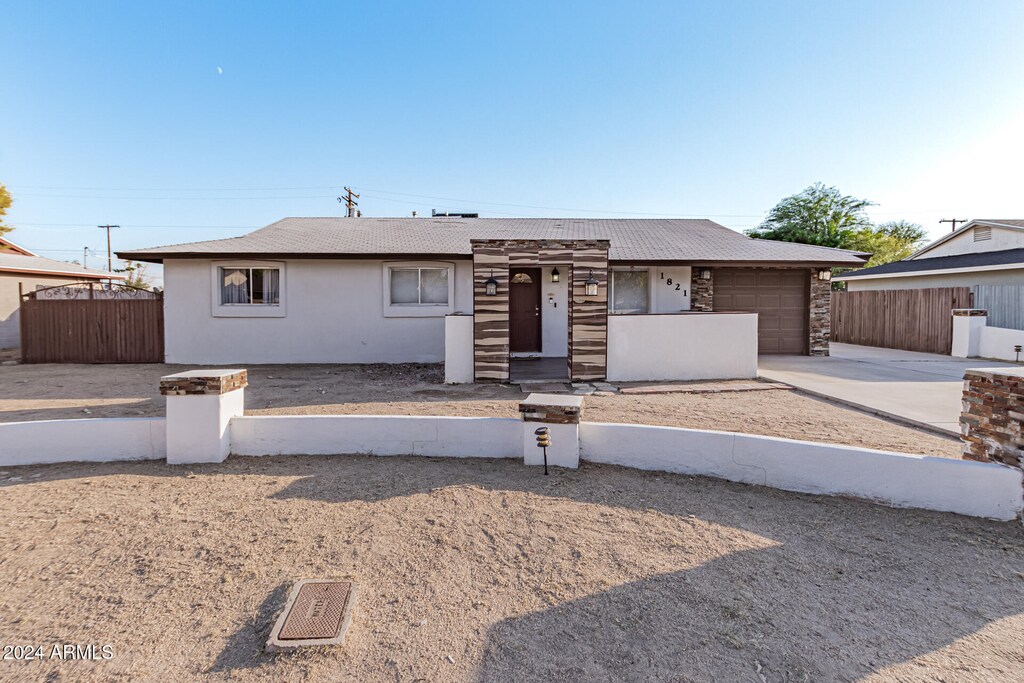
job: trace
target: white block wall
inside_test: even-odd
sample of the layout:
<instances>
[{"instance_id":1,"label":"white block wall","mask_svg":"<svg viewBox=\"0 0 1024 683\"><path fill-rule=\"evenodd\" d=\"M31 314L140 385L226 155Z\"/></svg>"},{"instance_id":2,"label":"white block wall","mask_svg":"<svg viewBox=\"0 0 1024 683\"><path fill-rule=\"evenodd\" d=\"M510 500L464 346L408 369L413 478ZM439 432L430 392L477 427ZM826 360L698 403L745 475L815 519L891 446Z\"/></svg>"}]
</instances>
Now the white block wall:
<instances>
[{"instance_id":1,"label":"white block wall","mask_svg":"<svg viewBox=\"0 0 1024 683\"><path fill-rule=\"evenodd\" d=\"M1014 345L1024 346L1024 331L1012 329L986 326L981 328L978 337L978 345L977 356L984 358L998 359L1012 361L1018 357L1014 351ZM1019 358L1024 361L1024 352Z\"/></svg>"},{"instance_id":2,"label":"white block wall","mask_svg":"<svg viewBox=\"0 0 1024 683\"><path fill-rule=\"evenodd\" d=\"M231 422L232 453L238 455L341 454L412 455L454 457L522 458L521 420L513 418L436 417L418 416L329 416L255 416L234 418Z\"/></svg>"},{"instance_id":3,"label":"white block wall","mask_svg":"<svg viewBox=\"0 0 1024 683\"><path fill-rule=\"evenodd\" d=\"M162 418L116 418L112 419L79 419L5 423L0 423L0 466L39 464L81 461L99 462L125 460L163 459L166 455L166 420Z\"/></svg>"},{"instance_id":4,"label":"white block wall","mask_svg":"<svg viewBox=\"0 0 1024 683\"><path fill-rule=\"evenodd\" d=\"M608 320L607 376L609 381L645 381L755 378L757 374L757 315L752 313L693 313L673 315L609 315Z\"/></svg>"},{"instance_id":5,"label":"white block wall","mask_svg":"<svg viewBox=\"0 0 1024 683\"><path fill-rule=\"evenodd\" d=\"M1022 496L1022 471L1002 465L897 453L744 434L637 425L582 423L580 433L582 459L643 469L707 476L806 493L855 496L897 507L921 508L1003 520L1015 519L1024 507Z\"/></svg>"}]
</instances>

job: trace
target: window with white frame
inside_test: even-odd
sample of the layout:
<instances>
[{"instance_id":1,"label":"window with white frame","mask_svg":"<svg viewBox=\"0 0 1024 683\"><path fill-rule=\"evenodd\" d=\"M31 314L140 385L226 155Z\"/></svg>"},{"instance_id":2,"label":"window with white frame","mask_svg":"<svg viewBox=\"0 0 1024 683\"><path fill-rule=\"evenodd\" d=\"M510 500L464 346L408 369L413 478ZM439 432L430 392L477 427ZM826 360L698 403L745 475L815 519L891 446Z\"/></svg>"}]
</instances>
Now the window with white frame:
<instances>
[{"instance_id":1,"label":"window with white frame","mask_svg":"<svg viewBox=\"0 0 1024 683\"><path fill-rule=\"evenodd\" d=\"M279 306L281 298L281 269L273 267L245 267L219 266L220 306Z\"/></svg>"},{"instance_id":2,"label":"window with white frame","mask_svg":"<svg viewBox=\"0 0 1024 683\"><path fill-rule=\"evenodd\" d=\"M612 270L609 297L609 312L616 314L645 314L649 312L649 274L647 270Z\"/></svg>"},{"instance_id":3,"label":"window with white frame","mask_svg":"<svg viewBox=\"0 0 1024 683\"><path fill-rule=\"evenodd\" d=\"M396 261L382 263L383 281L383 316L388 317L442 317L453 312L455 307L455 263L434 261Z\"/></svg>"},{"instance_id":4,"label":"window with white frame","mask_svg":"<svg viewBox=\"0 0 1024 683\"><path fill-rule=\"evenodd\" d=\"M286 262L268 261L215 261L210 264L211 282L211 314L215 317L265 318L286 317L287 282L286 284Z\"/></svg>"},{"instance_id":5,"label":"window with white frame","mask_svg":"<svg viewBox=\"0 0 1024 683\"><path fill-rule=\"evenodd\" d=\"M445 267L417 267L391 266L389 270L389 302L391 306L434 306L447 307L449 303L449 269Z\"/></svg>"}]
</instances>

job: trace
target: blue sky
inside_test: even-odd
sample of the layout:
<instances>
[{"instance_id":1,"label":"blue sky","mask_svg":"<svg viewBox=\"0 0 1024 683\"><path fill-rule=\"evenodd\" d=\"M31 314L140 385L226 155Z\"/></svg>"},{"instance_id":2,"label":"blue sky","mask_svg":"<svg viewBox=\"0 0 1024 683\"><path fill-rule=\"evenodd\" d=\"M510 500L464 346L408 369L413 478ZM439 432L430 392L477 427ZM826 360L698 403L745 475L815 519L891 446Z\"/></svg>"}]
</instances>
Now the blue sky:
<instances>
[{"instance_id":1,"label":"blue sky","mask_svg":"<svg viewBox=\"0 0 1024 683\"><path fill-rule=\"evenodd\" d=\"M341 215L335 198L344 184L359 188L364 216L407 215L436 208L521 216L701 216L740 230L753 226L780 199L818 180L876 202L875 219L912 219L940 236L939 218L1024 217L1021 164L1024 148L1024 2L888 2L451 3L85 3L3 2L0 175L16 199L7 221L18 228L10 237L45 256L80 260L82 246L106 249L98 223L116 223L115 249L233 236L289 215Z\"/></svg>"}]
</instances>

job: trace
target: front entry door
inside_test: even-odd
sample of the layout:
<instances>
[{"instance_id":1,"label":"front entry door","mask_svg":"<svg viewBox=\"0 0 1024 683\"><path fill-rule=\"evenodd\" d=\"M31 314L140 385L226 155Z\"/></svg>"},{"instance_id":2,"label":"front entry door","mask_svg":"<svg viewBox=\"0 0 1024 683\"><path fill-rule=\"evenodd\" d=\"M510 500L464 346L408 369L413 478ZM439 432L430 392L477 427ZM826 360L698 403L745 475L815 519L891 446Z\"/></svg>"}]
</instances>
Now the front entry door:
<instances>
[{"instance_id":1,"label":"front entry door","mask_svg":"<svg viewBox=\"0 0 1024 683\"><path fill-rule=\"evenodd\" d=\"M509 302L510 352L538 352L542 351L541 342L541 270L537 268L516 268L510 270L510 298Z\"/></svg>"}]
</instances>

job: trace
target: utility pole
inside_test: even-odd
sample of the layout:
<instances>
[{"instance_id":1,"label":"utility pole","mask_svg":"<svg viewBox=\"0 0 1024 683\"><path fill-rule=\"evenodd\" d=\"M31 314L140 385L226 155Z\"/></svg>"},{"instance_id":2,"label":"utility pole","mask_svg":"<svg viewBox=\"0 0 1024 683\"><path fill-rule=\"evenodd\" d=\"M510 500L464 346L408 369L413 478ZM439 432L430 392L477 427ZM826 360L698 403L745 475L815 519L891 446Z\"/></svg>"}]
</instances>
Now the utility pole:
<instances>
[{"instance_id":1,"label":"utility pole","mask_svg":"<svg viewBox=\"0 0 1024 683\"><path fill-rule=\"evenodd\" d=\"M939 222L940 224L945 223L952 223L952 231L955 232L957 223L966 223L969 221L966 219L941 219Z\"/></svg>"},{"instance_id":2,"label":"utility pole","mask_svg":"<svg viewBox=\"0 0 1024 683\"><path fill-rule=\"evenodd\" d=\"M112 265L112 260L111 237L110 230L114 228L119 228L119 225L100 225L99 228L106 230L107 242L108 270L111 274L113 272Z\"/></svg>"},{"instance_id":3,"label":"utility pole","mask_svg":"<svg viewBox=\"0 0 1024 683\"><path fill-rule=\"evenodd\" d=\"M354 200L359 198L360 194L356 194L347 186L343 188L345 191L345 196L339 197L337 199L339 203L344 203L347 208L347 218L358 217L362 213L357 212L355 208L359 204Z\"/></svg>"}]
</instances>

